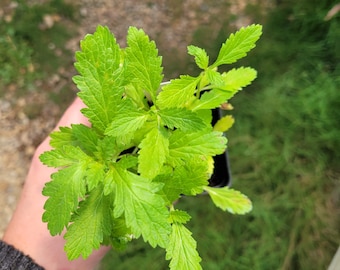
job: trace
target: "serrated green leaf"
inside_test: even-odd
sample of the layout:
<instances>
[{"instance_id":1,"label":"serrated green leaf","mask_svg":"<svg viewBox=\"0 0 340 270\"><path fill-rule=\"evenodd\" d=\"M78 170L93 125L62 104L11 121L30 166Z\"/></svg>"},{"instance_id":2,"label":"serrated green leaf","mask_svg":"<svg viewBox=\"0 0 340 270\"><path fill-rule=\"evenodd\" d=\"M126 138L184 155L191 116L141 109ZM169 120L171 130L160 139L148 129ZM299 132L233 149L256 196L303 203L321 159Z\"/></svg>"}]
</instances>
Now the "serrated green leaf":
<instances>
[{"instance_id":1,"label":"serrated green leaf","mask_svg":"<svg viewBox=\"0 0 340 270\"><path fill-rule=\"evenodd\" d=\"M232 127L235 121L233 117L230 115L226 115L218 120L214 126L214 131L226 132L228 130Z\"/></svg>"},{"instance_id":2,"label":"serrated green leaf","mask_svg":"<svg viewBox=\"0 0 340 270\"><path fill-rule=\"evenodd\" d=\"M168 137L164 128L159 128L155 127L148 133L139 146L141 149L139 152L138 163L139 161L138 171L141 175L141 176L152 179L159 173L165 161L169 151L169 142Z\"/></svg>"},{"instance_id":3,"label":"serrated green leaf","mask_svg":"<svg viewBox=\"0 0 340 270\"><path fill-rule=\"evenodd\" d=\"M172 182L177 184L181 189L181 194L187 195L191 196L199 194L203 192L203 187L208 184L209 175L208 170L208 159L205 160L201 158L196 160L192 159L183 166L177 167L174 171L173 180Z\"/></svg>"},{"instance_id":4,"label":"serrated green leaf","mask_svg":"<svg viewBox=\"0 0 340 270\"><path fill-rule=\"evenodd\" d=\"M233 96L234 96L234 93L230 91L231 92L224 91L217 89L213 89L211 90L203 93L200 99L195 100L192 104L191 103L190 109L194 111L202 110L213 109L220 107L221 104L225 102Z\"/></svg>"},{"instance_id":5,"label":"serrated green leaf","mask_svg":"<svg viewBox=\"0 0 340 270\"><path fill-rule=\"evenodd\" d=\"M91 128L82 124L72 124L71 127L60 127L58 131L55 131L50 134L51 139L50 141L50 145L55 148L61 148L68 145L77 146L81 148L86 154L93 155L97 148L98 136L94 129Z\"/></svg>"},{"instance_id":6,"label":"serrated green leaf","mask_svg":"<svg viewBox=\"0 0 340 270\"><path fill-rule=\"evenodd\" d=\"M178 130L176 130L169 139L169 156L182 159L189 159L196 155L211 156L221 154L225 151L227 139L223 135L221 132L211 132L203 131L192 133L184 133Z\"/></svg>"},{"instance_id":7,"label":"serrated green leaf","mask_svg":"<svg viewBox=\"0 0 340 270\"><path fill-rule=\"evenodd\" d=\"M180 166L177 166L172 173L163 178L156 180L164 183L163 191L165 192L167 197L170 202L172 202L179 198L182 195L194 196L203 192L203 187L208 185L209 173L208 163L208 159L204 159L200 157L196 158L193 157Z\"/></svg>"},{"instance_id":8,"label":"serrated green leaf","mask_svg":"<svg viewBox=\"0 0 340 270\"><path fill-rule=\"evenodd\" d=\"M209 83L214 86L223 86L225 83L224 78L223 80L222 74L215 70L209 69L205 71L206 75L206 76Z\"/></svg>"},{"instance_id":9,"label":"serrated green leaf","mask_svg":"<svg viewBox=\"0 0 340 270\"><path fill-rule=\"evenodd\" d=\"M244 28L243 27L238 31L234 34L231 34L224 44L223 43L219 53L217 59L211 68L217 67L224 64L231 64L244 57L249 51L255 47L255 43L260 37L262 33L262 26L254 24Z\"/></svg>"},{"instance_id":10,"label":"serrated green leaf","mask_svg":"<svg viewBox=\"0 0 340 270\"><path fill-rule=\"evenodd\" d=\"M204 92L200 98L195 100L190 106L189 108L194 111L205 109L212 109L220 107L221 104L225 102L231 98L240 90L244 87L248 85L257 77L257 73L254 69L247 67L243 67L239 68L235 68L231 70L220 75L216 75L215 71L211 71L207 73L207 77L211 83L212 90Z\"/></svg>"},{"instance_id":11,"label":"serrated green leaf","mask_svg":"<svg viewBox=\"0 0 340 270\"><path fill-rule=\"evenodd\" d=\"M122 156L118 162L121 167L125 169L136 168L137 168L138 162L138 158L136 156L128 155L124 155L126 156Z\"/></svg>"},{"instance_id":12,"label":"serrated green leaf","mask_svg":"<svg viewBox=\"0 0 340 270\"><path fill-rule=\"evenodd\" d=\"M45 152L39 156L40 160L40 161L47 166L56 168L68 166L78 163L80 161L86 161L90 158L78 147L76 147L69 145L64 145L63 147Z\"/></svg>"},{"instance_id":13,"label":"serrated green leaf","mask_svg":"<svg viewBox=\"0 0 340 270\"><path fill-rule=\"evenodd\" d=\"M147 122L139 129L138 128L138 132L135 132L134 136L131 142L133 146L138 146L148 133L154 128L158 125L156 115L152 113L150 113L150 116Z\"/></svg>"},{"instance_id":14,"label":"serrated green leaf","mask_svg":"<svg viewBox=\"0 0 340 270\"><path fill-rule=\"evenodd\" d=\"M249 67L241 67L239 68L235 68L225 73L223 73L221 77L222 77L224 81L224 85L215 86L220 89L234 92L240 90L244 87L249 85L257 76L257 71Z\"/></svg>"},{"instance_id":15,"label":"serrated green leaf","mask_svg":"<svg viewBox=\"0 0 340 270\"><path fill-rule=\"evenodd\" d=\"M147 179L123 169L116 165L113 169L113 176L115 183L114 214L115 219L124 214L127 226L130 228L137 239L141 234L145 242L149 242L152 247L158 245L163 248L167 246L169 239L169 235L171 231L171 227L168 222L169 214L162 196L156 193L161 189L161 183L154 183Z\"/></svg>"},{"instance_id":16,"label":"serrated green leaf","mask_svg":"<svg viewBox=\"0 0 340 270\"><path fill-rule=\"evenodd\" d=\"M107 172L105 174L103 179L104 187L103 191L105 196L110 194L114 192L115 184L114 173L114 169L110 168L109 168Z\"/></svg>"},{"instance_id":17,"label":"serrated green leaf","mask_svg":"<svg viewBox=\"0 0 340 270\"><path fill-rule=\"evenodd\" d=\"M73 144L75 143L73 143L75 139L73 135L73 131L72 128L68 127L59 127L59 130L55 131L53 131L50 135L51 141L50 139L50 144L53 148L57 148L61 147L65 145Z\"/></svg>"},{"instance_id":18,"label":"serrated green leaf","mask_svg":"<svg viewBox=\"0 0 340 270\"><path fill-rule=\"evenodd\" d=\"M66 241L65 249L68 259L72 260L77 258L81 255L85 259L91 254L94 249L98 249L103 241L105 236L109 236L111 232L111 200L102 194L102 187L100 187L95 189L88 195L84 201L80 202L78 210L72 217L72 223L69 227L64 237Z\"/></svg>"},{"instance_id":19,"label":"serrated green leaf","mask_svg":"<svg viewBox=\"0 0 340 270\"><path fill-rule=\"evenodd\" d=\"M228 187L219 188L209 187L207 186L203 188L207 191L215 205L222 209L223 211L227 211L233 214L245 214L251 211L252 209L252 204L248 197L243 194L237 190L231 189Z\"/></svg>"},{"instance_id":20,"label":"serrated green leaf","mask_svg":"<svg viewBox=\"0 0 340 270\"><path fill-rule=\"evenodd\" d=\"M133 84L129 84L125 86L125 90L124 91L126 96L132 100L137 108L141 108L148 109L149 107L148 103L147 105L147 100L145 96L145 92L140 90L137 83L136 88Z\"/></svg>"},{"instance_id":21,"label":"serrated green leaf","mask_svg":"<svg viewBox=\"0 0 340 270\"><path fill-rule=\"evenodd\" d=\"M123 151L127 150L133 147L133 143L126 144L128 143L119 140L118 141L116 137L109 136L105 136L100 140L98 140L97 147L97 149L95 153L95 158L104 164L108 165L112 162L116 161Z\"/></svg>"},{"instance_id":22,"label":"serrated green leaf","mask_svg":"<svg viewBox=\"0 0 340 270\"><path fill-rule=\"evenodd\" d=\"M170 241L166 249L166 259L171 260L169 265L171 270L198 270L202 269L200 263L201 259L196 249L197 244L193 237L191 232L182 224L178 223L174 223L172 226L172 231L170 237Z\"/></svg>"},{"instance_id":23,"label":"serrated green leaf","mask_svg":"<svg viewBox=\"0 0 340 270\"><path fill-rule=\"evenodd\" d=\"M91 191L100 182L105 168L102 164L98 163L89 156L84 153L80 148L68 145L64 145L62 148L51 150L42 154L40 157L41 161L46 165L58 168L59 166L64 168L51 175L53 181L46 183L42 194L49 197L46 202L44 207L45 211L43 215L43 221L48 223L48 227L52 236L60 233L69 222L71 213L76 209L80 198L85 197L86 188Z\"/></svg>"},{"instance_id":24,"label":"serrated green leaf","mask_svg":"<svg viewBox=\"0 0 340 270\"><path fill-rule=\"evenodd\" d=\"M92 35L87 35L81 43L81 51L76 53L76 61L75 66L80 75L75 76L73 79L80 91L78 95L88 107L81 110L96 129L103 132L108 124L111 123L113 115L115 114L115 109L117 102L121 97L123 89L121 86L121 80L119 79L120 49L113 35L107 27L98 26L96 32Z\"/></svg>"},{"instance_id":25,"label":"serrated green leaf","mask_svg":"<svg viewBox=\"0 0 340 270\"><path fill-rule=\"evenodd\" d=\"M148 119L149 115L146 111L139 109L135 107L131 100L127 99L119 105L117 110L113 118L111 123L105 131L105 135L113 136L118 137L125 137L128 133L132 139L133 133L144 125L144 124Z\"/></svg>"},{"instance_id":26,"label":"serrated green leaf","mask_svg":"<svg viewBox=\"0 0 340 270\"><path fill-rule=\"evenodd\" d=\"M163 77L161 64L162 62L162 58L158 56L158 51L154 41L150 41L148 36L141 30L134 27L130 27L128 31L127 41L128 45L125 51L125 57L127 65L128 74L127 75L136 88L140 89L140 91L147 91L151 95L152 101L156 101L156 94Z\"/></svg>"},{"instance_id":27,"label":"serrated green leaf","mask_svg":"<svg viewBox=\"0 0 340 270\"><path fill-rule=\"evenodd\" d=\"M170 212L170 221L171 223L175 223L186 224L191 218L191 216L185 211L176 209L171 211Z\"/></svg>"},{"instance_id":28,"label":"serrated green leaf","mask_svg":"<svg viewBox=\"0 0 340 270\"><path fill-rule=\"evenodd\" d=\"M200 119L196 113L187 109L183 108L167 108L169 109L164 109L159 111L158 114L161 118L161 119L164 124L165 125L171 129L177 128L182 130L183 131L197 131L206 128L206 126L202 120Z\"/></svg>"},{"instance_id":29,"label":"serrated green leaf","mask_svg":"<svg viewBox=\"0 0 340 270\"><path fill-rule=\"evenodd\" d=\"M191 101L196 90L197 84L199 79L194 77L188 76L182 76L178 79L171 80L170 84L167 84L158 95L156 104L160 109L176 107L182 108L187 106Z\"/></svg>"},{"instance_id":30,"label":"serrated green leaf","mask_svg":"<svg viewBox=\"0 0 340 270\"><path fill-rule=\"evenodd\" d=\"M175 186L175 189L172 189L173 185L171 185L173 178L172 169L168 167L163 167L164 170L164 168L168 169L166 171L162 173L157 175L152 181L156 183L161 183L163 186L161 191L159 192L163 197L167 205L170 205L175 201L179 199L182 193L181 194L181 189L179 186Z\"/></svg>"},{"instance_id":31,"label":"serrated green leaf","mask_svg":"<svg viewBox=\"0 0 340 270\"><path fill-rule=\"evenodd\" d=\"M97 187L100 182L104 182L103 181L105 174L105 170L106 168L104 164L94 161L87 163L86 177L87 189L89 191L90 191L96 187Z\"/></svg>"},{"instance_id":32,"label":"serrated green leaf","mask_svg":"<svg viewBox=\"0 0 340 270\"><path fill-rule=\"evenodd\" d=\"M209 63L209 57L204 49L198 47L193 45L191 45L187 47L188 51L189 54L195 57L195 61L198 67L202 69L206 69L208 67Z\"/></svg>"},{"instance_id":33,"label":"serrated green leaf","mask_svg":"<svg viewBox=\"0 0 340 270\"><path fill-rule=\"evenodd\" d=\"M43 215L43 221L48 223L48 228L52 236L54 235L60 234L70 221L71 213L75 211L79 202L79 198L84 198L86 189L84 178L86 169L84 163L78 163L57 172L52 175L52 181L45 184L43 191L43 195L49 197L44 206L45 211Z\"/></svg>"},{"instance_id":34,"label":"serrated green leaf","mask_svg":"<svg viewBox=\"0 0 340 270\"><path fill-rule=\"evenodd\" d=\"M78 146L85 152L85 153L93 155L94 152L96 151L98 139L99 139L97 134L94 129L91 128L82 124L72 124L71 126L72 128L74 141L76 141L71 145Z\"/></svg>"}]
</instances>

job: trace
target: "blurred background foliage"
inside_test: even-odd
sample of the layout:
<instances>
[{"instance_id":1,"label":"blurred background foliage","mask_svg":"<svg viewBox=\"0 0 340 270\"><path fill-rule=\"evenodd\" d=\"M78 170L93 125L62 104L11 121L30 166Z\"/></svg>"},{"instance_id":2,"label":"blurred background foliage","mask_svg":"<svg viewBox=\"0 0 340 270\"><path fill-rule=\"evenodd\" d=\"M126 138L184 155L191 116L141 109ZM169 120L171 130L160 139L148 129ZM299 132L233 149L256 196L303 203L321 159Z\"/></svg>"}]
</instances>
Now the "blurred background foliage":
<instances>
[{"instance_id":1,"label":"blurred background foliage","mask_svg":"<svg viewBox=\"0 0 340 270\"><path fill-rule=\"evenodd\" d=\"M36 88L34 84L37 80L48 80L51 74L56 73L58 69L72 65L73 61L73 57L70 51L65 47L65 43L73 36L77 20L74 6L66 3L62 0L53 0L39 4L29 1L24 0L12 1L3 0L0 5L1 9L0 24L0 61L1 65L0 72L0 97L4 94L9 85L13 88L18 96Z\"/></svg>"},{"instance_id":2,"label":"blurred background foliage","mask_svg":"<svg viewBox=\"0 0 340 270\"><path fill-rule=\"evenodd\" d=\"M179 207L188 210L193 217L188 225L197 241L204 269L268 270L277 269L326 269L340 243L340 162L340 13L326 16L338 0L290 0L274 1L269 8L263 9L263 1L257 0L246 6L247 15L255 22L263 24L264 33L254 50L237 65L251 66L258 70L258 79L249 87L234 98L231 102L235 109L232 113L236 119L235 125L228 133L233 186L249 196L254 204L254 210L246 216L233 216L216 209L206 196L195 198L183 198L179 203ZM35 80L50 80L49 75L62 67L67 68L72 65L73 59L63 45L73 34L72 27L65 27L71 21L76 26L77 18L72 7L59 0L54 0L45 5L29 5L21 0L11 14L0 18L0 99L6 87L13 85L22 92L33 91ZM139 240L133 242L125 252L111 251L103 262L102 269L167 269L168 262L164 261L165 256L162 250L152 248ZM233 29L223 22L216 40L207 42L206 31L199 29L192 35L192 43L205 48L213 58L221 44ZM193 62L190 57L169 65L164 61L165 70L174 70L180 66L180 72L196 74ZM54 97L61 107L66 90ZM39 32L32 28L33 22L42 23ZM236 18L227 18L231 24Z\"/></svg>"}]
</instances>

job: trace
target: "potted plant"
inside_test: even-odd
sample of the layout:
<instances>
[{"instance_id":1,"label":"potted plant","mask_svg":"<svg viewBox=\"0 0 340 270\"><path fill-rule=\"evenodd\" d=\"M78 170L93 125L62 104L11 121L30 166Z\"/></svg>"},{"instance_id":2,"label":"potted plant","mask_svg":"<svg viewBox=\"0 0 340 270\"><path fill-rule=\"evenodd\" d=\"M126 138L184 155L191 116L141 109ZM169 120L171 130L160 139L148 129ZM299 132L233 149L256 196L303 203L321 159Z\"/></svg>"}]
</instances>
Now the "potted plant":
<instances>
[{"instance_id":1,"label":"potted plant","mask_svg":"<svg viewBox=\"0 0 340 270\"><path fill-rule=\"evenodd\" d=\"M133 239L141 237L153 247L158 246L165 249L171 269L200 269L200 257L196 249L196 242L185 224L191 219L188 212L178 209L175 203L182 196L193 196L207 192L217 207L235 214L244 214L251 210L252 204L246 196L224 184L219 188L208 184L214 170L214 157L226 152L227 140L223 133L234 123L232 117L227 115L213 122L213 113L244 87L250 84L256 77L256 71L249 67L234 68L221 74L217 69L222 65L231 64L243 57L254 47L261 34L261 25L250 25L233 34L223 43L216 60L211 64L205 50L196 46L188 46L188 53L193 56L201 72L197 77L185 75L163 84L162 61L155 44L141 29L130 27L127 36L127 48L121 48L107 27L99 26L94 34L87 35L81 43L81 51L77 53L75 66L79 73L74 80L80 90L78 94L87 107L81 111L92 125L75 124L70 127L63 127L51 134L51 150L42 154L40 158L43 164L60 169L51 176L52 180L46 184L43 193L47 198L43 217L52 235L59 234L66 229L65 237L66 241L65 250L70 261L81 255L85 258L101 245L111 245L120 249Z\"/></svg>"}]
</instances>

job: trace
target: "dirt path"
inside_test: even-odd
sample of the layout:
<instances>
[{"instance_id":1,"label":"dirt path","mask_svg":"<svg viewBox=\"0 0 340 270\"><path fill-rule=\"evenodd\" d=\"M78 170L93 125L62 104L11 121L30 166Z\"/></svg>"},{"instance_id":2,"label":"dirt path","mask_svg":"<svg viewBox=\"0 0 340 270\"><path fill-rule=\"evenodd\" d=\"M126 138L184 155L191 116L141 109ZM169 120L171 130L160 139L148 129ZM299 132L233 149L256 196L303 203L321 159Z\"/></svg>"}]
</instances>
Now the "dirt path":
<instances>
[{"instance_id":1,"label":"dirt path","mask_svg":"<svg viewBox=\"0 0 340 270\"><path fill-rule=\"evenodd\" d=\"M200 28L206 29L212 37L216 36L219 28L234 15L233 23L236 29L251 22L243 14L244 9L249 1L240 1L232 0L228 2L215 0L210 1L198 0L190 0L186 1L176 0L169 1L163 0L158 1L106 0L77 0L78 11L82 19L78 31L79 35L65 45L73 51L78 50L79 41L85 34L94 32L98 24L107 25L114 33L119 43L124 46L127 29L131 25L142 28L151 38L157 40L158 47L165 48L171 52L177 52L173 56L175 60L181 58L186 52L186 47L192 40L192 34ZM0 133L0 221L0 238L2 236L16 205L34 149L53 127L61 113L61 109L47 98L46 94L38 90L30 95L16 100L10 87L4 90L5 94L0 100L0 120L1 124ZM57 87L69 82L71 78L64 79L59 74L51 75L50 88ZM36 89L40 89L38 84Z\"/></svg>"}]
</instances>

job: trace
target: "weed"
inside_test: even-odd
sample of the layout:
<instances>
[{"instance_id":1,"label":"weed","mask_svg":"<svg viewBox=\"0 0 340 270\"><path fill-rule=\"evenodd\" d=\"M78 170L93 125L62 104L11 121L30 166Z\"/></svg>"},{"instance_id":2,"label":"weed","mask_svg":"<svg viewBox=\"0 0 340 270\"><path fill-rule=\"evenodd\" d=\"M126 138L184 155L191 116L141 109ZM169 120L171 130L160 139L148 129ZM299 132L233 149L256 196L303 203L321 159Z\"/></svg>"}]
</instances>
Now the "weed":
<instances>
[{"instance_id":1,"label":"weed","mask_svg":"<svg viewBox=\"0 0 340 270\"><path fill-rule=\"evenodd\" d=\"M339 244L339 215L340 173L338 168L340 141L340 98L339 35L340 23L338 15L325 22L324 17L337 1L306 1L282 1L263 18L264 34L255 51L243 64L255 67L259 72L258 78L251 87L250 91L243 92L233 100L234 114L237 120L233 128L228 132L229 142L229 150L234 187L241 189L254 200L254 210L245 217L226 216L218 211L214 211L203 195L198 203L187 198L181 201L182 207L190 209L194 220L204 217L205 222L198 222L190 225L199 244L198 249L205 260L203 269L234 269L238 270L249 269L261 270L272 269L326 269ZM112 264L117 269L132 269L137 265L142 265L142 269L166 269L161 265L154 265L162 256L158 250L148 249L139 242L126 253L111 252L102 269L111 269ZM259 9L252 6L256 17Z\"/></svg>"}]
</instances>

